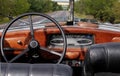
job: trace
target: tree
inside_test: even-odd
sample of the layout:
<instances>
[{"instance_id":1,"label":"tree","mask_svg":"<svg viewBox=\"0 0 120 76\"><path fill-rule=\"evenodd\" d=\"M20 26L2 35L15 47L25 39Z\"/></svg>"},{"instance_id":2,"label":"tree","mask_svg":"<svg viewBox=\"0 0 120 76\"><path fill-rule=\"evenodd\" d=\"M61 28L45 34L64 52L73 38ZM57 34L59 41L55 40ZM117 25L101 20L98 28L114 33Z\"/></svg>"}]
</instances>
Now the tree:
<instances>
[{"instance_id":1,"label":"tree","mask_svg":"<svg viewBox=\"0 0 120 76\"><path fill-rule=\"evenodd\" d=\"M0 14L0 19L2 19L4 17L8 16L11 11L11 8L9 7L11 7L13 2L11 0L10 2L7 0L0 0L0 11L1 9Z\"/></svg>"},{"instance_id":2,"label":"tree","mask_svg":"<svg viewBox=\"0 0 120 76\"><path fill-rule=\"evenodd\" d=\"M13 16L19 15L19 14L27 12L40 12L45 13L43 12L55 11L63 8L57 4L57 3L50 0L0 0L0 19L1 19L5 17L11 18Z\"/></svg>"},{"instance_id":3,"label":"tree","mask_svg":"<svg viewBox=\"0 0 120 76\"><path fill-rule=\"evenodd\" d=\"M62 6L58 5L57 2L52 2L52 11L61 10L62 10Z\"/></svg>"},{"instance_id":4,"label":"tree","mask_svg":"<svg viewBox=\"0 0 120 76\"><path fill-rule=\"evenodd\" d=\"M114 2L114 4L112 8L113 14L114 14L116 19L120 19L120 9L119 11L120 6L120 2Z\"/></svg>"},{"instance_id":5,"label":"tree","mask_svg":"<svg viewBox=\"0 0 120 76\"><path fill-rule=\"evenodd\" d=\"M57 3L50 0L28 0L28 1L31 5L29 10L31 11L29 12L42 12L42 13L51 11L55 11L61 9L61 5L60 7Z\"/></svg>"},{"instance_id":6,"label":"tree","mask_svg":"<svg viewBox=\"0 0 120 76\"><path fill-rule=\"evenodd\" d=\"M28 11L30 4L26 1L28 0L0 0L0 8L1 12L0 10L0 16L1 18L5 17L9 17L23 13L27 11Z\"/></svg>"},{"instance_id":7,"label":"tree","mask_svg":"<svg viewBox=\"0 0 120 76\"><path fill-rule=\"evenodd\" d=\"M117 8L120 7L120 2L119 4L118 0L77 0L76 4L77 4L77 8L81 8L83 9L79 9L77 10L76 8L76 12L81 11L87 15L92 15L93 17L102 21L108 21L112 23L114 23L115 18L116 20L116 15L115 17L116 13L115 10L117 11L119 11L115 9L119 9ZM79 2L79 6L78 6L77 2ZM116 5L117 3L117 6Z\"/></svg>"},{"instance_id":8,"label":"tree","mask_svg":"<svg viewBox=\"0 0 120 76\"><path fill-rule=\"evenodd\" d=\"M30 6L30 5L27 0L15 0L13 5L15 8L13 10L14 15L17 15L22 13L27 12Z\"/></svg>"},{"instance_id":9,"label":"tree","mask_svg":"<svg viewBox=\"0 0 120 76\"><path fill-rule=\"evenodd\" d=\"M83 0L77 0L75 3L75 10L78 14L79 13L83 14L84 13L84 9L85 5L84 6Z\"/></svg>"}]
</instances>

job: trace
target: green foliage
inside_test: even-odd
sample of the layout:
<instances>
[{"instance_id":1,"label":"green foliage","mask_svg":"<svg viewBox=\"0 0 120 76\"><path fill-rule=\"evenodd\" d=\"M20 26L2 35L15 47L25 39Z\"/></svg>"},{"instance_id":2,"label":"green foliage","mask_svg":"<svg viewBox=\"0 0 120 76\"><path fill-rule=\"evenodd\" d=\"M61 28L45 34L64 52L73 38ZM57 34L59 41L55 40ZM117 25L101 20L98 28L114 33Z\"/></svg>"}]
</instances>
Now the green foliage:
<instances>
[{"instance_id":1,"label":"green foliage","mask_svg":"<svg viewBox=\"0 0 120 76\"><path fill-rule=\"evenodd\" d=\"M0 0L0 21L2 21L2 19L6 17L10 18L10 17L18 15L22 13L29 12L43 12L41 13L46 12L54 11L62 9L62 7L57 4L57 3L50 0Z\"/></svg>"},{"instance_id":2,"label":"green foliage","mask_svg":"<svg viewBox=\"0 0 120 76\"><path fill-rule=\"evenodd\" d=\"M116 18L120 17L120 11L119 10L120 6L120 2L117 0L78 0L75 2L76 8L75 6L75 11L81 13L85 13L87 15L92 15L93 17L102 21L108 21L112 23L114 22Z\"/></svg>"},{"instance_id":3,"label":"green foliage","mask_svg":"<svg viewBox=\"0 0 120 76\"><path fill-rule=\"evenodd\" d=\"M0 11L1 9L0 13L0 17L1 21L4 17L8 17L17 15L27 11L28 10L30 5L27 1L28 0L0 0Z\"/></svg>"},{"instance_id":4,"label":"green foliage","mask_svg":"<svg viewBox=\"0 0 120 76\"><path fill-rule=\"evenodd\" d=\"M13 10L14 14L17 15L25 12L28 11L28 10L30 6L30 5L27 0L15 0L14 2L14 6L15 8Z\"/></svg>"},{"instance_id":5,"label":"green foliage","mask_svg":"<svg viewBox=\"0 0 120 76\"><path fill-rule=\"evenodd\" d=\"M113 13L115 16L115 18L120 20L120 2L114 2L114 4L112 8L112 11L115 11Z\"/></svg>"},{"instance_id":6,"label":"green foliage","mask_svg":"<svg viewBox=\"0 0 120 76\"><path fill-rule=\"evenodd\" d=\"M49 6L50 6L50 4L48 5L45 3L46 2L46 0L28 0L31 5L30 7L30 13L32 11L33 12L33 11L36 11L36 12L48 12L45 10L47 7L48 6L48 10L49 10ZM47 1L48 1L48 0Z\"/></svg>"},{"instance_id":7,"label":"green foliage","mask_svg":"<svg viewBox=\"0 0 120 76\"><path fill-rule=\"evenodd\" d=\"M52 2L52 11L61 10L62 10L62 6L58 5L57 2Z\"/></svg>"},{"instance_id":8,"label":"green foliage","mask_svg":"<svg viewBox=\"0 0 120 76\"><path fill-rule=\"evenodd\" d=\"M57 3L50 0L29 0L27 1L31 4L30 9L30 13L31 11L34 12L32 11L37 12L47 12L51 11L60 10L61 8Z\"/></svg>"},{"instance_id":9,"label":"green foliage","mask_svg":"<svg viewBox=\"0 0 120 76\"><path fill-rule=\"evenodd\" d=\"M0 14L0 19L1 19L6 16L8 16L11 11L11 10L10 6L12 6L12 1L8 2L7 0L0 0L0 11L1 9Z\"/></svg>"}]
</instances>

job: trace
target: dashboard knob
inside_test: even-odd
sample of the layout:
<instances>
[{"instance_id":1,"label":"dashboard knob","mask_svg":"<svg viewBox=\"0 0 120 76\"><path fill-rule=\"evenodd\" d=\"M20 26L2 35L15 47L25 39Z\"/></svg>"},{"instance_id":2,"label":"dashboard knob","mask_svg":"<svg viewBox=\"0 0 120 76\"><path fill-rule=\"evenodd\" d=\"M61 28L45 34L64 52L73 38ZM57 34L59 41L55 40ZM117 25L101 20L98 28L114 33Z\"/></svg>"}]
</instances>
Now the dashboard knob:
<instances>
[{"instance_id":1,"label":"dashboard knob","mask_svg":"<svg viewBox=\"0 0 120 76\"><path fill-rule=\"evenodd\" d=\"M22 44L22 41L20 40L17 41L18 44Z\"/></svg>"}]
</instances>

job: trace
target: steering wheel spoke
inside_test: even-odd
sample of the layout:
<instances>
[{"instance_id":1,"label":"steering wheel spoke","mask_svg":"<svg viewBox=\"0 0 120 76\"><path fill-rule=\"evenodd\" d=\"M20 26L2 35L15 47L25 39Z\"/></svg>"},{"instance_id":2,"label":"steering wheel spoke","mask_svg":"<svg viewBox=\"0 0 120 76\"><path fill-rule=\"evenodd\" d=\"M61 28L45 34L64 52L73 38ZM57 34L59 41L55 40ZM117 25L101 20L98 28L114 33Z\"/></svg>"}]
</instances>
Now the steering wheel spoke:
<instances>
[{"instance_id":1,"label":"steering wheel spoke","mask_svg":"<svg viewBox=\"0 0 120 76\"><path fill-rule=\"evenodd\" d=\"M34 32L32 19L32 15L29 15L30 27L30 31L32 38L33 40L34 38Z\"/></svg>"},{"instance_id":2,"label":"steering wheel spoke","mask_svg":"<svg viewBox=\"0 0 120 76\"><path fill-rule=\"evenodd\" d=\"M16 60L22 56L29 51L28 47L27 49L23 50L24 51L13 58L9 61L10 63Z\"/></svg>"},{"instance_id":3,"label":"steering wheel spoke","mask_svg":"<svg viewBox=\"0 0 120 76\"><path fill-rule=\"evenodd\" d=\"M48 48L40 47L40 50L43 50L50 53L61 57L63 55L60 53L56 52L52 50L46 49Z\"/></svg>"}]
</instances>

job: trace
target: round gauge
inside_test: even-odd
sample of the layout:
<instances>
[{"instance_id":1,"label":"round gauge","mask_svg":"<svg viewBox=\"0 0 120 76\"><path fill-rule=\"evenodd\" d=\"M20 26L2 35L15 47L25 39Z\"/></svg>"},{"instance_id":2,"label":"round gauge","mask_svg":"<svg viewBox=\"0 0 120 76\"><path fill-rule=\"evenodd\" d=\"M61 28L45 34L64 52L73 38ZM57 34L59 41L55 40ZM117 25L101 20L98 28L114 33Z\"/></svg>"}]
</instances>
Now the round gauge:
<instances>
[{"instance_id":1,"label":"round gauge","mask_svg":"<svg viewBox=\"0 0 120 76\"><path fill-rule=\"evenodd\" d=\"M54 38L56 39L52 39L50 42L50 44L55 45L63 45L63 41L64 43L63 39L59 38Z\"/></svg>"},{"instance_id":2,"label":"round gauge","mask_svg":"<svg viewBox=\"0 0 120 76\"><path fill-rule=\"evenodd\" d=\"M81 38L82 39L78 39L77 41L79 44L80 45L89 45L93 43L91 39L87 39Z\"/></svg>"}]
</instances>

